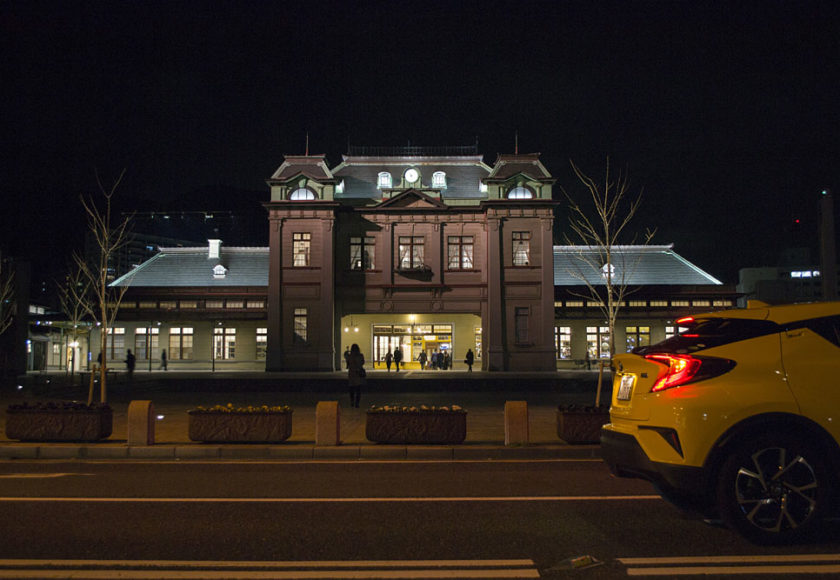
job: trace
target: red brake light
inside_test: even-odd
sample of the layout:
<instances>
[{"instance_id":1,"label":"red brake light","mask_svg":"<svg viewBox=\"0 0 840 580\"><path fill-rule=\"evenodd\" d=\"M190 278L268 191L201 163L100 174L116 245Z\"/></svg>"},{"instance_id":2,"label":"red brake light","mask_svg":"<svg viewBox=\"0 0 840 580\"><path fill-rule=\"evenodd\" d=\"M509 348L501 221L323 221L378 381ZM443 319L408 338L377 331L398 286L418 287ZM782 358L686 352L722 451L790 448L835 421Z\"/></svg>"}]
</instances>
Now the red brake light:
<instances>
[{"instance_id":1,"label":"red brake light","mask_svg":"<svg viewBox=\"0 0 840 580\"><path fill-rule=\"evenodd\" d=\"M659 364L664 367L657 378L650 392L656 392L679 386L692 381L699 371L703 361L690 355L674 354L651 354L643 357Z\"/></svg>"}]
</instances>

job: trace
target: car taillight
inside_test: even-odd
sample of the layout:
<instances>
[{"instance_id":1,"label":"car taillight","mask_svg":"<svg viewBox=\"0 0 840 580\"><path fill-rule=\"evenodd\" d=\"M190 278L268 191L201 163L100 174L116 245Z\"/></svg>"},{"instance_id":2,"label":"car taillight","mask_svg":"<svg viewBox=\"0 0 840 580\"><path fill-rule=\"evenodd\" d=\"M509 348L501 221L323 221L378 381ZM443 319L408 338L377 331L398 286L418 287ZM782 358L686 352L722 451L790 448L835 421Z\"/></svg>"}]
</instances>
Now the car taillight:
<instances>
[{"instance_id":1,"label":"car taillight","mask_svg":"<svg viewBox=\"0 0 840 580\"><path fill-rule=\"evenodd\" d=\"M699 357L683 354L658 353L645 355L645 359L655 362L663 367L650 392L657 392L718 376L734 368L736 362L726 359L703 357Z\"/></svg>"}]
</instances>

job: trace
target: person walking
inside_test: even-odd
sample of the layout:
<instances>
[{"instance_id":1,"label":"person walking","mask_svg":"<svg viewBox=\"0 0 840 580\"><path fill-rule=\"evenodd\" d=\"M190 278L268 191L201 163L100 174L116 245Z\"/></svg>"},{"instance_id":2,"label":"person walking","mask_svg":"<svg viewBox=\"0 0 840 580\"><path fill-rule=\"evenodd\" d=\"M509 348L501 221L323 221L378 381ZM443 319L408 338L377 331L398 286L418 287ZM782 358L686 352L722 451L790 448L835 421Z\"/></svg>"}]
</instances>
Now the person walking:
<instances>
[{"instance_id":1,"label":"person walking","mask_svg":"<svg viewBox=\"0 0 840 580\"><path fill-rule=\"evenodd\" d=\"M474 354L472 350L468 348L468 350L465 357L465 363L467 364L468 368L468 372L472 372L472 367L474 363Z\"/></svg>"},{"instance_id":2,"label":"person walking","mask_svg":"<svg viewBox=\"0 0 840 580\"><path fill-rule=\"evenodd\" d=\"M358 345L354 343L351 347L347 358L348 370L348 377L349 393L351 401L351 407L359 408L361 389L366 383L366 372L364 368L365 359Z\"/></svg>"},{"instance_id":3,"label":"person walking","mask_svg":"<svg viewBox=\"0 0 840 580\"><path fill-rule=\"evenodd\" d=\"M135 368L136 360L135 356L130 349L128 349L126 358L125 362L127 370L129 382L133 379L133 373Z\"/></svg>"},{"instance_id":4,"label":"person walking","mask_svg":"<svg viewBox=\"0 0 840 580\"><path fill-rule=\"evenodd\" d=\"M425 351L421 351L419 355L418 356L418 361L420 366L420 370L424 370L426 366L427 359L427 355Z\"/></svg>"},{"instance_id":5,"label":"person walking","mask_svg":"<svg viewBox=\"0 0 840 580\"><path fill-rule=\"evenodd\" d=\"M346 368L349 368L349 359L350 351L349 347L347 347L344 352L343 357L344 357L345 363Z\"/></svg>"},{"instance_id":6,"label":"person walking","mask_svg":"<svg viewBox=\"0 0 840 580\"><path fill-rule=\"evenodd\" d=\"M385 360L386 366L387 371L390 372L393 357L390 350L389 349L385 356Z\"/></svg>"},{"instance_id":7,"label":"person walking","mask_svg":"<svg viewBox=\"0 0 840 580\"><path fill-rule=\"evenodd\" d=\"M395 369L397 373L400 368L400 364L402 360L403 356L401 348L398 345L394 350L393 357L393 361L395 364Z\"/></svg>"},{"instance_id":8,"label":"person walking","mask_svg":"<svg viewBox=\"0 0 840 580\"><path fill-rule=\"evenodd\" d=\"M164 348L161 353L161 360L160 369L161 369L165 371L167 370L167 356L166 351Z\"/></svg>"}]
</instances>

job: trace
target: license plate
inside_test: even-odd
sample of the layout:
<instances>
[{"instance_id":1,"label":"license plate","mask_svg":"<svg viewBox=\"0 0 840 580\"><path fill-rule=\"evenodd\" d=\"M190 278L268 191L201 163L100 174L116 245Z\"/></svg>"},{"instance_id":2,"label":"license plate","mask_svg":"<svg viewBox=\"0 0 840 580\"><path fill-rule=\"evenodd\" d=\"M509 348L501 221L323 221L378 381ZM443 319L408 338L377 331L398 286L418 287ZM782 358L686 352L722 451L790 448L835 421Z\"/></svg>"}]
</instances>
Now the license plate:
<instances>
[{"instance_id":1,"label":"license plate","mask_svg":"<svg viewBox=\"0 0 840 580\"><path fill-rule=\"evenodd\" d=\"M624 401L631 399L632 390L636 380L636 376L631 374L627 374L622 376L617 396L617 399Z\"/></svg>"}]
</instances>

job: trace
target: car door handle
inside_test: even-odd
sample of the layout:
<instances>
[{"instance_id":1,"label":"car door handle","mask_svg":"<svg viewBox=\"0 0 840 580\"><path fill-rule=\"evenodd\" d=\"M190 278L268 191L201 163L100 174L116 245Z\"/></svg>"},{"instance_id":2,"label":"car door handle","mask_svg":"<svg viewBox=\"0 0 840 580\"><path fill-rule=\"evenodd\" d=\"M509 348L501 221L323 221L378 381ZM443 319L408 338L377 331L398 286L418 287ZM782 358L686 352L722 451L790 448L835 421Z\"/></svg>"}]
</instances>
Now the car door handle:
<instances>
[{"instance_id":1,"label":"car door handle","mask_svg":"<svg viewBox=\"0 0 840 580\"><path fill-rule=\"evenodd\" d=\"M787 331L786 334L788 338L792 338L801 337L804 333L804 329L798 329L800 330L791 331Z\"/></svg>"}]
</instances>

